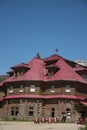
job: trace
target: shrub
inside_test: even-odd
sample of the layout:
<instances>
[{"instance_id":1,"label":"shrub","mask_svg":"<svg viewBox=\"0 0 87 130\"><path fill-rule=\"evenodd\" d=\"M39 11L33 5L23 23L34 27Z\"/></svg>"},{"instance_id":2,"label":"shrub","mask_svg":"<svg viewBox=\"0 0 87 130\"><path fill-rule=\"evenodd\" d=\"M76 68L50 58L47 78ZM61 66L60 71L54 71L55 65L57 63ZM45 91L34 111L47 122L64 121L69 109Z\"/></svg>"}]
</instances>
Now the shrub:
<instances>
[{"instance_id":1,"label":"shrub","mask_svg":"<svg viewBox=\"0 0 87 130\"><path fill-rule=\"evenodd\" d=\"M87 130L87 123L84 127L81 127L77 130Z\"/></svg>"}]
</instances>

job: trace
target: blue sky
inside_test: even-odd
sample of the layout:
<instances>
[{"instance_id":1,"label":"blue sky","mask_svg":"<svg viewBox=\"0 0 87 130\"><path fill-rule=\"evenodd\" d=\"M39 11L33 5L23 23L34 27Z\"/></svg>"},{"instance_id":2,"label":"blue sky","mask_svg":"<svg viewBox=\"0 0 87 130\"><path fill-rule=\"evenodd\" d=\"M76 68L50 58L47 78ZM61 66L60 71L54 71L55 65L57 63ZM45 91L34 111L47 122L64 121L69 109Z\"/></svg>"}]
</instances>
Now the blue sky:
<instances>
[{"instance_id":1,"label":"blue sky","mask_svg":"<svg viewBox=\"0 0 87 130\"><path fill-rule=\"evenodd\" d=\"M27 63L29 61L39 52L42 58L55 54L55 48L57 47L59 51L58 50L58 54L70 60L82 59L86 59L87 61L87 0L0 0L0 74L4 74L11 69L10 68L10 67L20 63L23 62Z\"/></svg>"}]
</instances>

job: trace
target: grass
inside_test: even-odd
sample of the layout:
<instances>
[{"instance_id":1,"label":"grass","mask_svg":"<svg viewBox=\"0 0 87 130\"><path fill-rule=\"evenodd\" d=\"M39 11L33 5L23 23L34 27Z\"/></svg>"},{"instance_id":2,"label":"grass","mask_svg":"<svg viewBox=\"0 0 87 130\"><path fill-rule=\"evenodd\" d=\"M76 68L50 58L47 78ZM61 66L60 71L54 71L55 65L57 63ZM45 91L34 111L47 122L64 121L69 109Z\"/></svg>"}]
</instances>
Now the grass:
<instances>
[{"instance_id":1,"label":"grass","mask_svg":"<svg viewBox=\"0 0 87 130\"><path fill-rule=\"evenodd\" d=\"M87 123L83 128L82 126L77 129L79 130L87 130Z\"/></svg>"}]
</instances>

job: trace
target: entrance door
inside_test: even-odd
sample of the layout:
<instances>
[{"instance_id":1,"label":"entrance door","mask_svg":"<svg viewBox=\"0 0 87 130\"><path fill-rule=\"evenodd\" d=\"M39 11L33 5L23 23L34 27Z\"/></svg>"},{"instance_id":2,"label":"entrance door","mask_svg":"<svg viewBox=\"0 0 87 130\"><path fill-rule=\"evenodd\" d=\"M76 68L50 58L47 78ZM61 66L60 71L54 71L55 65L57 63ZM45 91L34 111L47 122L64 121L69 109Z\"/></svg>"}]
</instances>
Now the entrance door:
<instances>
[{"instance_id":1,"label":"entrance door","mask_svg":"<svg viewBox=\"0 0 87 130\"><path fill-rule=\"evenodd\" d=\"M55 108L52 108L51 111L51 117L55 117Z\"/></svg>"}]
</instances>

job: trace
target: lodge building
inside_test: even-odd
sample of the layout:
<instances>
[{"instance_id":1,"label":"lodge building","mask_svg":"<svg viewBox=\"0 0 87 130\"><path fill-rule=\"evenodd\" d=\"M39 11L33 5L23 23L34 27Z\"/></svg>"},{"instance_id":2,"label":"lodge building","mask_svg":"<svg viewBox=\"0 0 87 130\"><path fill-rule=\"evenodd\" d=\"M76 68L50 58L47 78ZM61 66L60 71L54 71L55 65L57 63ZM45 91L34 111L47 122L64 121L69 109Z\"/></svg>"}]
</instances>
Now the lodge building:
<instances>
[{"instance_id":1,"label":"lodge building","mask_svg":"<svg viewBox=\"0 0 87 130\"><path fill-rule=\"evenodd\" d=\"M15 117L17 119L21 119L25 120L27 119L31 120L36 118L34 117L38 117L40 118L45 117L47 118L52 117L56 117L61 118L65 113L67 121L76 121L81 115L85 120L87 117L87 67L85 67L74 62L66 59L56 54L49 57L42 59L35 57L30 61L27 63L22 63L15 66L11 67L11 69L8 73L9 77L4 80L0 83L0 118L7 118L11 119Z\"/></svg>"}]
</instances>

